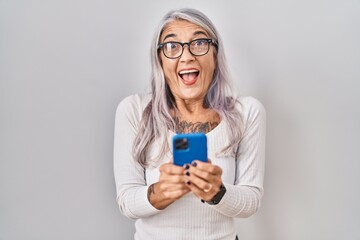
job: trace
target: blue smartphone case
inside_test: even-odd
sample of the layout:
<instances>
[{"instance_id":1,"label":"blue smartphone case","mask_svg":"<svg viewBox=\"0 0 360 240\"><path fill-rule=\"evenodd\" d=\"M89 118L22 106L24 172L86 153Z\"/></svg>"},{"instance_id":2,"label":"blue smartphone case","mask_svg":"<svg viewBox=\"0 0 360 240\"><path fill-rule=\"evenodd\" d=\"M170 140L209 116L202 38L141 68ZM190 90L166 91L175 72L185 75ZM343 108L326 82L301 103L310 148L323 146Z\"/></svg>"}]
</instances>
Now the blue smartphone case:
<instances>
[{"instance_id":1,"label":"blue smartphone case","mask_svg":"<svg viewBox=\"0 0 360 240\"><path fill-rule=\"evenodd\" d=\"M207 139L205 133L190 133L188 134L180 134L174 135L172 143L173 145L173 161L175 165L182 166L185 164L190 164L194 160L199 160L207 163Z\"/></svg>"}]
</instances>

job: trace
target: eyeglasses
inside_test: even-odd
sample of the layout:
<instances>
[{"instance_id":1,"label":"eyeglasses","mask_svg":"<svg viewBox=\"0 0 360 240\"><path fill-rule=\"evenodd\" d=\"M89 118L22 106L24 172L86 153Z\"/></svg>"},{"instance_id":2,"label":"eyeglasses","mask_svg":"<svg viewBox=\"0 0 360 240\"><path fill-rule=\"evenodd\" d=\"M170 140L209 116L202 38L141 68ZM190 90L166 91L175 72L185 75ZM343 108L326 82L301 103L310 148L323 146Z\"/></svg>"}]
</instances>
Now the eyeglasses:
<instances>
[{"instance_id":1,"label":"eyeglasses","mask_svg":"<svg viewBox=\"0 0 360 240\"><path fill-rule=\"evenodd\" d=\"M203 39L196 39L189 42L175 42L171 41L158 44L158 49L162 49L164 54L167 58L174 59L179 58L183 53L184 49L184 45L188 45L189 50L192 55L197 56L202 56L208 53L210 44L214 44L217 48L217 44L215 40L202 38Z\"/></svg>"}]
</instances>

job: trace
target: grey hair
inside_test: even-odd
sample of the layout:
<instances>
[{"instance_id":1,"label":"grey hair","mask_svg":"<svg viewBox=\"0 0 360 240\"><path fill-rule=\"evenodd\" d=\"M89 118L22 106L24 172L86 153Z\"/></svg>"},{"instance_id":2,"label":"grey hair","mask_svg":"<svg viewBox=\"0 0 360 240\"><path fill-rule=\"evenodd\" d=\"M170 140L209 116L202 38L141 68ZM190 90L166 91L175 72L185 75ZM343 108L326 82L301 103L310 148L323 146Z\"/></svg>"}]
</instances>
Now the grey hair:
<instances>
[{"instance_id":1,"label":"grey hair","mask_svg":"<svg viewBox=\"0 0 360 240\"><path fill-rule=\"evenodd\" d=\"M204 105L217 111L221 117L222 121L226 121L229 131L229 145L222 149L221 153L228 154L235 156L239 144L241 140L243 123L240 113L235 107L237 101L237 97L231 84L227 68L225 55L222 41L217 31L211 21L202 13L194 9L184 8L177 10L171 11L165 15L159 25L152 42L151 49L152 77L151 75L151 100L144 110L137 134L134 141L133 148L133 157L144 167L149 166L150 162L155 161L165 155L170 149L167 137L170 131L175 132L176 126L171 113L171 109L176 108L174 98L166 82L159 55L158 48L159 40L162 33L169 23L178 20L184 20L195 24L205 29L212 39L216 41L217 47L215 50L216 66L211 84L204 101ZM156 139L161 142L161 147L157 157L154 159L149 159L149 149ZM238 129L238 131L233 131L233 129Z\"/></svg>"}]
</instances>

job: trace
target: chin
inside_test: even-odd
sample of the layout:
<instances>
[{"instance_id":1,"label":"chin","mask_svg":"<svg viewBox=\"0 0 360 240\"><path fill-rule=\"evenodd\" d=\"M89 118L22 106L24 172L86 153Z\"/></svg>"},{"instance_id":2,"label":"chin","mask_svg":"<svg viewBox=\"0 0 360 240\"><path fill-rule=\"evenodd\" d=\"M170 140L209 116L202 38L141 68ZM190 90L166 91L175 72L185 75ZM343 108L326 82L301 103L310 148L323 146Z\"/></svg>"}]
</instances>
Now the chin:
<instances>
[{"instance_id":1,"label":"chin","mask_svg":"<svg viewBox=\"0 0 360 240\"><path fill-rule=\"evenodd\" d=\"M194 100L204 98L204 94L200 93L199 91L195 91L192 89L190 90L189 88L189 91L184 90L182 91L181 92L181 98L185 100Z\"/></svg>"}]
</instances>

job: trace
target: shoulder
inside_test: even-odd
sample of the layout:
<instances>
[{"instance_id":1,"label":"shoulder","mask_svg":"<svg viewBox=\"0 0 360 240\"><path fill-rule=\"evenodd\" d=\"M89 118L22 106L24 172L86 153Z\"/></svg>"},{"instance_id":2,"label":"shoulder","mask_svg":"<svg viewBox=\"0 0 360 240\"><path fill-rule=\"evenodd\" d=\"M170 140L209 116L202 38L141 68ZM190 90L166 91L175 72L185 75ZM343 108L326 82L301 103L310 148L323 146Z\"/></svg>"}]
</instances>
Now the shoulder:
<instances>
[{"instance_id":1,"label":"shoulder","mask_svg":"<svg viewBox=\"0 0 360 240\"><path fill-rule=\"evenodd\" d=\"M264 106L260 101L255 98L251 96L242 96L237 99L238 104L236 105L241 114L242 115L245 122L252 121L260 120L261 121L265 121L266 115L266 111Z\"/></svg>"},{"instance_id":2,"label":"shoulder","mask_svg":"<svg viewBox=\"0 0 360 240\"><path fill-rule=\"evenodd\" d=\"M117 108L117 111L130 110L143 110L147 106L151 99L151 95L149 94L136 94L125 97L121 102L120 102Z\"/></svg>"},{"instance_id":3,"label":"shoulder","mask_svg":"<svg viewBox=\"0 0 360 240\"><path fill-rule=\"evenodd\" d=\"M151 99L151 95L149 94L135 94L126 97L119 103L117 107L116 114L117 116L122 115L120 116L125 116L128 118L133 118L140 119L143 112L146 107L150 101Z\"/></svg>"},{"instance_id":4,"label":"shoulder","mask_svg":"<svg viewBox=\"0 0 360 240\"><path fill-rule=\"evenodd\" d=\"M238 98L238 107L243 108L241 109L249 111L254 112L265 112L265 108L261 102L255 98L251 96L242 96Z\"/></svg>"}]
</instances>

